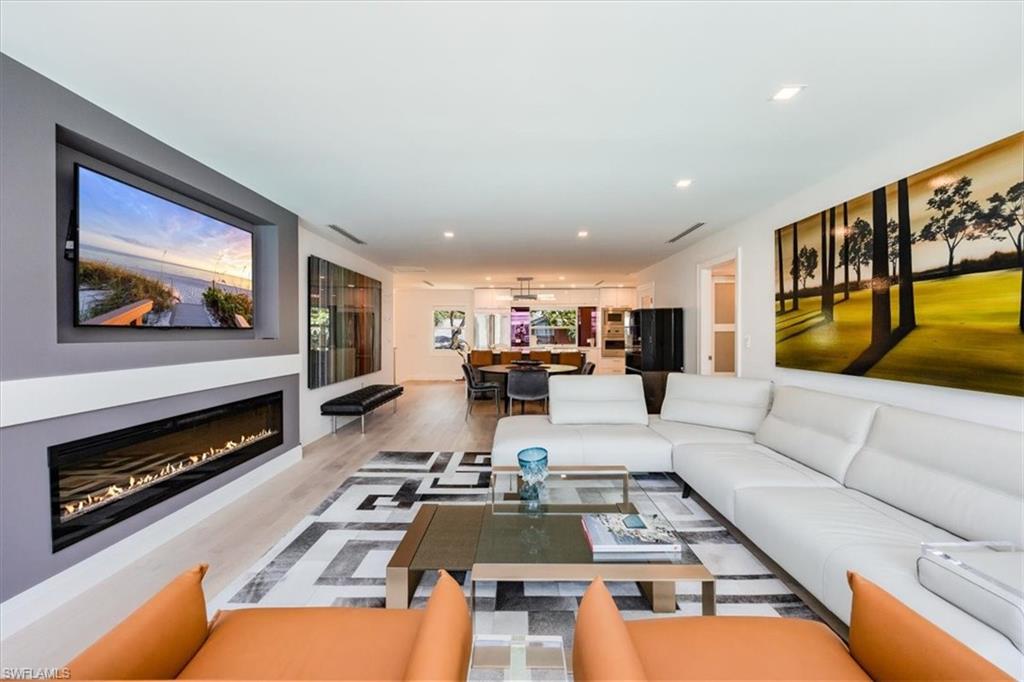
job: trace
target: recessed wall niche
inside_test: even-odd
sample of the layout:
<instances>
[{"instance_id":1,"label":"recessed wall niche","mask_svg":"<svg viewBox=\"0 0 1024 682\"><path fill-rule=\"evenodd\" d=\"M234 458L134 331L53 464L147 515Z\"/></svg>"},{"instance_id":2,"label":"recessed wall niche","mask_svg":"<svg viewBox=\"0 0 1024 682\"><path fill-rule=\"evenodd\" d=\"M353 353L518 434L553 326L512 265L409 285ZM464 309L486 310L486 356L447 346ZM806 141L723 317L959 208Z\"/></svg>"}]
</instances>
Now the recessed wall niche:
<instances>
[{"instance_id":1,"label":"recessed wall niche","mask_svg":"<svg viewBox=\"0 0 1024 682\"><path fill-rule=\"evenodd\" d=\"M311 255L308 261L308 345L308 388L313 389L381 370L381 316L382 286L380 281Z\"/></svg>"}]
</instances>

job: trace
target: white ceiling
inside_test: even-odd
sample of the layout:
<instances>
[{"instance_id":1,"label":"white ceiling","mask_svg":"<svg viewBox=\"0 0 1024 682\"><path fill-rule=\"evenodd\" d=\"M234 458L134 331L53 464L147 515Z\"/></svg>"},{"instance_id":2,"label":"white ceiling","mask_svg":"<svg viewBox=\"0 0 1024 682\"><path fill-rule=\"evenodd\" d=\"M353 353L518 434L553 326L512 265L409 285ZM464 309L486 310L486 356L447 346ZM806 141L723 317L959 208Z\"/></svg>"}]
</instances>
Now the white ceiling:
<instances>
[{"instance_id":1,"label":"white ceiling","mask_svg":"<svg viewBox=\"0 0 1024 682\"><path fill-rule=\"evenodd\" d=\"M440 286L506 283L523 274L550 285L632 282L631 273L666 257L702 235L735 222L913 132L1021 85L1022 4L1017 2L799 3L488 3L5 2L0 7L1 50L130 122L316 223L337 223L369 242L356 250L382 265L425 266L429 272L401 275L403 281L431 280ZM808 84L806 91L786 104L768 101L771 94L787 82ZM673 246L664 242L698 220L708 225ZM673 186L683 177L694 179L686 191Z\"/></svg>"}]
</instances>

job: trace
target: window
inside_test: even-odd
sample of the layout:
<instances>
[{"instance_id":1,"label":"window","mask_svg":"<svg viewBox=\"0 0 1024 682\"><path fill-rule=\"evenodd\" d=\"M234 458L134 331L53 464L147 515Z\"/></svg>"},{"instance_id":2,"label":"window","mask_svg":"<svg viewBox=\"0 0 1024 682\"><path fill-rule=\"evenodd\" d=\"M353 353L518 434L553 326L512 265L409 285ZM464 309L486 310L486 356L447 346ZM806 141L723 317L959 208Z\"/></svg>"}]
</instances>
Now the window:
<instances>
[{"instance_id":1,"label":"window","mask_svg":"<svg viewBox=\"0 0 1024 682\"><path fill-rule=\"evenodd\" d=\"M531 332L539 345L575 345L577 334L577 309L566 309L532 310L530 322Z\"/></svg>"},{"instance_id":2,"label":"window","mask_svg":"<svg viewBox=\"0 0 1024 682\"><path fill-rule=\"evenodd\" d=\"M466 315L465 311L457 310L438 309L433 311L433 349L438 350L447 350L452 348L453 337L457 335L465 340L465 329Z\"/></svg>"}]
</instances>

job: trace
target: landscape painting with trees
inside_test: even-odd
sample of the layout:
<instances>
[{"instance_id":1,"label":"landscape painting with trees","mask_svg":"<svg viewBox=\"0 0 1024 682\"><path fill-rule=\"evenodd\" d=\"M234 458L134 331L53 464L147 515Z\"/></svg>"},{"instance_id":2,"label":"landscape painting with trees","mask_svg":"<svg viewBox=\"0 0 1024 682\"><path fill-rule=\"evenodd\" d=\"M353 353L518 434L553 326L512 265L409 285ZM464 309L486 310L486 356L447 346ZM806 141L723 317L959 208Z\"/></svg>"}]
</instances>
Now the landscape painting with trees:
<instances>
[{"instance_id":1,"label":"landscape painting with trees","mask_svg":"<svg viewBox=\"0 0 1024 682\"><path fill-rule=\"evenodd\" d=\"M1024 133L1020 133L775 230L776 364L781 367L831 372L1024 396Z\"/></svg>"}]
</instances>

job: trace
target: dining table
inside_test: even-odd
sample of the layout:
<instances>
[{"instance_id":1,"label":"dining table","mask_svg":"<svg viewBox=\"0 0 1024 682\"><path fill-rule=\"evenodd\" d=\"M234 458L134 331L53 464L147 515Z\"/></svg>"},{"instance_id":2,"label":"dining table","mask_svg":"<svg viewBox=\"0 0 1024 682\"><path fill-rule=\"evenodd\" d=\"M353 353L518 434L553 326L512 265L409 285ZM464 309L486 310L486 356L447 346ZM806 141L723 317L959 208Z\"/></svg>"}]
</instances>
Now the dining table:
<instances>
[{"instance_id":1,"label":"dining table","mask_svg":"<svg viewBox=\"0 0 1024 682\"><path fill-rule=\"evenodd\" d=\"M509 372L517 370L529 370L542 369L553 375L574 372L578 372L580 368L574 365L562 364L545 364L535 365L503 364L481 366L477 368L481 373L502 374L507 375Z\"/></svg>"}]
</instances>

